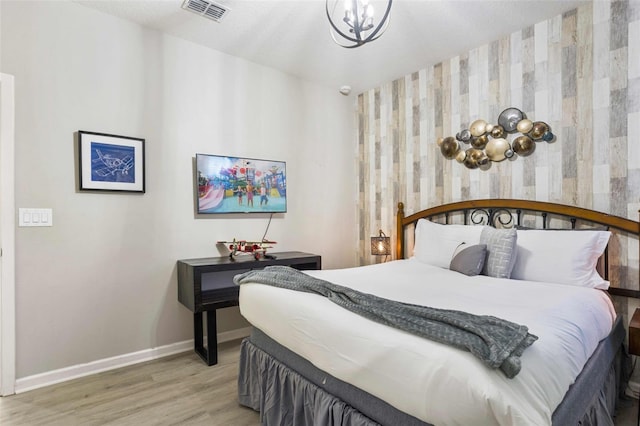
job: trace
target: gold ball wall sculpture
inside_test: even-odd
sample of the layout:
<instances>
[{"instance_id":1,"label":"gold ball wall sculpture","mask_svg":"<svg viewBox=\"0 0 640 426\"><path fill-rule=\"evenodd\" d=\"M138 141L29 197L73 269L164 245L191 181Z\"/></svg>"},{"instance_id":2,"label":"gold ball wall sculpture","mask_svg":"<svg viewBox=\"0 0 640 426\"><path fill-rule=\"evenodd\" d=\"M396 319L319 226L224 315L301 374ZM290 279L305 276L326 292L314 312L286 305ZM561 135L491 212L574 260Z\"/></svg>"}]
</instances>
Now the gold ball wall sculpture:
<instances>
[{"instance_id":1,"label":"gold ball wall sculpture","mask_svg":"<svg viewBox=\"0 0 640 426\"><path fill-rule=\"evenodd\" d=\"M463 129L453 137L438 138L437 143L444 157L448 159L453 159L471 169L480 168L484 171L490 167L491 162L498 162L508 159L514 159L518 156L525 157L530 155L534 152L537 142L541 141L550 142L554 141L555 137L547 123L540 121L532 121L519 109L513 107L505 109L498 117L496 125L481 119L477 119L470 124L469 129ZM508 138L518 132L520 136L515 136L511 143ZM470 146L464 149L464 145Z\"/></svg>"}]
</instances>

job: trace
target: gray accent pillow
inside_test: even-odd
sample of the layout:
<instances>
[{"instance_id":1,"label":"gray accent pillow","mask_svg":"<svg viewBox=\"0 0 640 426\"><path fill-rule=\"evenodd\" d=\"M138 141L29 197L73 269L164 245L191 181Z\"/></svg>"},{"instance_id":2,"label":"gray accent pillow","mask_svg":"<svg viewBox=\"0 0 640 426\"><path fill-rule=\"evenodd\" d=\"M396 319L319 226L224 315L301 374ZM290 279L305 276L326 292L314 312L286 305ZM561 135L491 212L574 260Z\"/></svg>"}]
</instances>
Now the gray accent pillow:
<instances>
[{"instance_id":1,"label":"gray accent pillow","mask_svg":"<svg viewBox=\"0 0 640 426\"><path fill-rule=\"evenodd\" d=\"M515 228L509 229L497 229L489 226L485 226L482 231L480 239L480 244L486 244L487 248L487 256L484 269L482 273L485 275L498 278L510 278L515 263L517 252L516 246L517 242L517 231Z\"/></svg>"},{"instance_id":2,"label":"gray accent pillow","mask_svg":"<svg viewBox=\"0 0 640 426\"><path fill-rule=\"evenodd\" d=\"M481 273L485 264L485 260L487 252L487 248L485 244L473 245L468 245L463 242L455 250L451 261L449 269L469 276L474 276Z\"/></svg>"}]
</instances>

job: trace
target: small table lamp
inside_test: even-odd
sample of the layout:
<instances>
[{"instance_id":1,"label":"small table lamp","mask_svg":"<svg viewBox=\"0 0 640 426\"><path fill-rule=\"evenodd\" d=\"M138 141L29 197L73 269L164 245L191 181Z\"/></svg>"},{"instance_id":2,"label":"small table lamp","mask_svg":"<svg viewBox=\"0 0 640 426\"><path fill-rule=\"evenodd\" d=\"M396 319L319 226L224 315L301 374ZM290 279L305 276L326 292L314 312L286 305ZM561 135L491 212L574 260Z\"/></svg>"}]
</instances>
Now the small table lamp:
<instances>
[{"instance_id":1,"label":"small table lamp","mask_svg":"<svg viewBox=\"0 0 640 426\"><path fill-rule=\"evenodd\" d=\"M379 230L379 235L371 238L371 255L375 255L378 256L382 255L386 256L390 255L390 238L381 230Z\"/></svg>"}]
</instances>

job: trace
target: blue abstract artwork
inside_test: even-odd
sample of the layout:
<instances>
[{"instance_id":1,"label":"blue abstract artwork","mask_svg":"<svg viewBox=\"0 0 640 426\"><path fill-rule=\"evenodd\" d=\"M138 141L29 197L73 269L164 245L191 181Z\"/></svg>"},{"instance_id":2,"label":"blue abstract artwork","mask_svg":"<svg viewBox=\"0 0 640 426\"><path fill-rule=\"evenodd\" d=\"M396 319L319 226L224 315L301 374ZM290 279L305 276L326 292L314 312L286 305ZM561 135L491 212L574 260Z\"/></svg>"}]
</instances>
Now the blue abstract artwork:
<instances>
[{"instance_id":1,"label":"blue abstract artwork","mask_svg":"<svg viewBox=\"0 0 640 426\"><path fill-rule=\"evenodd\" d=\"M112 182L135 183L135 147L131 146L121 145L107 144L95 142L91 142L91 181Z\"/></svg>"}]
</instances>

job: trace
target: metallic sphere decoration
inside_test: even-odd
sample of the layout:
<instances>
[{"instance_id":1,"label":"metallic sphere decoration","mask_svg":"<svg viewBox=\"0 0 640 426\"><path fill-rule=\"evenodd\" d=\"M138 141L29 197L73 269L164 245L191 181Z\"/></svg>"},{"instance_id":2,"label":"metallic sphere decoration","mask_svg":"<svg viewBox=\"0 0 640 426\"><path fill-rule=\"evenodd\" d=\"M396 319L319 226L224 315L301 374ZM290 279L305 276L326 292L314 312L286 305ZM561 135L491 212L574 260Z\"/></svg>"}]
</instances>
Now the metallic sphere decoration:
<instances>
[{"instance_id":1,"label":"metallic sphere decoration","mask_svg":"<svg viewBox=\"0 0 640 426\"><path fill-rule=\"evenodd\" d=\"M534 152L535 148L535 143L529 136L525 135L521 135L514 139L512 145L513 152L514 152L518 155L523 157L528 156Z\"/></svg>"},{"instance_id":2,"label":"metallic sphere decoration","mask_svg":"<svg viewBox=\"0 0 640 426\"><path fill-rule=\"evenodd\" d=\"M478 160L479 159L482 152L483 151L475 148L471 148L469 149L468 149L464 160L463 163L467 168L472 169L476 169L479 167Z\"/></svg>"},{"instance_id":3,"label":"metallic sphere decoration","mask_svg":"<svg viewBox=\"0 0 640 426\"><path fill-rule=\"evenodd\" d=\"M457 140L450 136L443 139L440 146L441 152L445 158L450 159L455 158L460 148Z\"/></svg>"},{"instance_id":4,"label":"metallic sphere decoration","mask_svg":"<svg viewBox=\"0 0 640 426\"><path fill-rule=\"evenodd\" d=\"M505 131L503 127L499 125L496 126L491 129L491 136L494 138L503 138L505 135Z\"/></svg>"},{"instance_id":5,"label":"metallic sphere decoration","mask_svg":"<svg viewBox=\"0 0 640 426\"><path fill-rule=\"evenodd\" d=\"M542 138L545 133L550 131L549 127L546 123L542 122L534 122L531 130L529 134L532 139L537 140L542 139Z\"/></svg>"},{"instance_id":6,"label":"metallic sphere decoration","mask_svg":"<svg viewBox=\"0 0 640 426\"><path fill-rule=\"evenodd\" d=\"M517 124L526 117L523 112L516 108L508 108L501 113L498 118L498 123L507 133L511 133L516 132Z\"/></svg>"},{"instance_id":7,"label":"metallic sphere decoration","mask_svg":"<svg viewBox=\"0 0 640 426\"><path fill-rule=\"evenodd\" d=\"M547 123L540 121L532 121L519 109L512 107L506 109L500 113L496 124L491 124L484 120L478 119L472 122L468 129L463 129L453 137L438 138L437 143L444 157L448 159L453 159L470 169L488 170L492 162L498 162L508 159L514 160L518 157L525 157L531 155L535 150L537 141L553 142L555 137ZM521 133L510 142L508 139L509 135L517 132ZM461 149L459 142L472 145L466 149Z\"/></svg>"},{"instance_id":8,"label":"metallic sphere decoration","mask_svg":"<svg viewBox=\"0 0 640 426\"><path fill-rule=\"evenodd\" d=\"M490 160L496 162L503 161L506 157L506 151L511 149L509 142L503 138L492 139L487 145L485 149L486 154Z\"/></svg>"},{"instance_id":9,"label":"metallic sphere decoration","mask_svg":"<svg viewBox=\"0 0 640 426\"><path fill-rule=\"evenodd\" d=\"M471 139L471 134L470 130L466 129L464 129L456 134L456 139L460 141L465 143L469 143Z\"/></svg>"},{"instance_id":10,"label":"metallic sphere decoration","mask_svg":"<svg viewBox=\"0 0 640 426\"><path fill-rule=\"evenodd\" d=\"M486 134L482 134L482 135L476 137L472 137L470 142L471 146L475 148L482 149L485 147L489 140L489 138Z\"/></svg>"},{"instance_id":11,"label":"metallic sphere decoration","mask_svg":"<svg viewBox=\"0 0 640 426\"><path fill-rule=\"evenodd\" d=\"M465 156L462 162L467 168L471 169L475 169L487 165L490 161L486 154L482 149L471 148L466 151Z\"/></svg>"},{"instance_id":12,"label":"metallic sphere decoration","mask_svg":"<svg viewBox=\"0 0 640 426\"><path fill-rule=\"evenodd\" d=\"M517 131L523 134L526 134L530 132L533 126L533 122L531 120L527 119L522 119L517 125L516 127Z\"/></svg>"},{"instance_id":13,"label":"metallic sphere decoration","mask_svg":"<svg viewBox=\"0 0 640 426\"><path fill-rule=\"evenodd\" d=\"M471 135L475 137L478 137L485 134L486 132L487 121L479 119L471 123L470 128Z\"/></svg>"},{"instance_id":14,"label":"metallic sphere decoration","mask_svg":"<svg viewBox=\"0 0 640 426\"><path fill-rule=\"evenodd\" d=\"M554 140L555 136L551 131L548 131L543 134L542 139L543 140L547 142L550 142Z\"/></svg>"},{"instance_id":15,"label":"metallic sphere decoration","mask_svg":"<svg viewBox=\"0 0 640 426\"><path fill-rule=\"evenodd\" d=\"M481 150L474 150L471 154L471 155L474 160L478 165L479 166L483 166L489 163L490 161L485 151Z\"/></svg>"}]
</instances>

